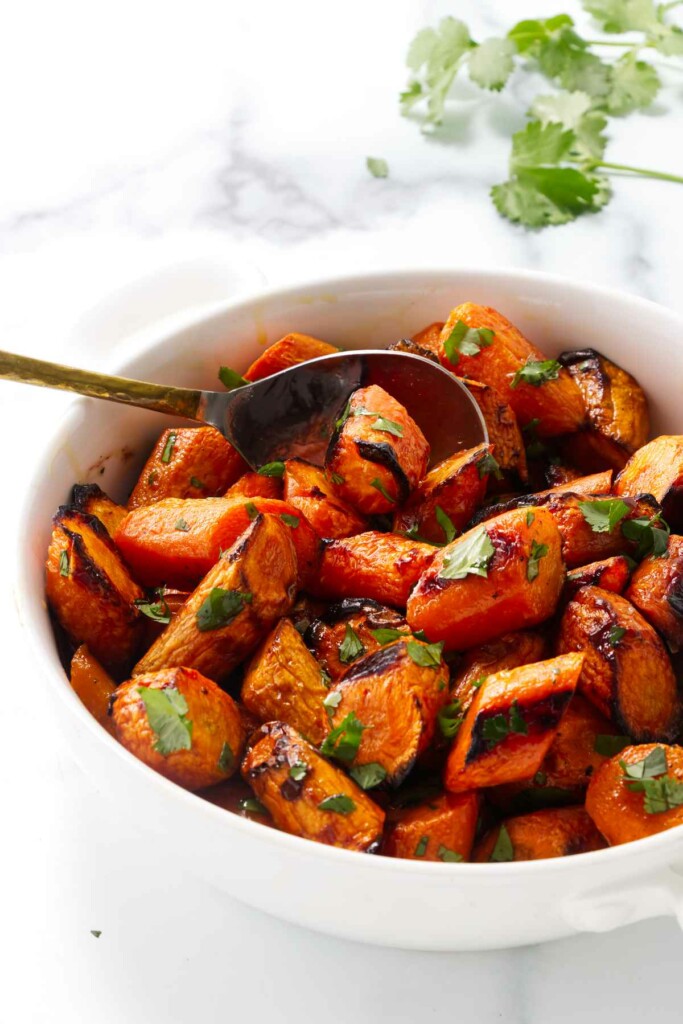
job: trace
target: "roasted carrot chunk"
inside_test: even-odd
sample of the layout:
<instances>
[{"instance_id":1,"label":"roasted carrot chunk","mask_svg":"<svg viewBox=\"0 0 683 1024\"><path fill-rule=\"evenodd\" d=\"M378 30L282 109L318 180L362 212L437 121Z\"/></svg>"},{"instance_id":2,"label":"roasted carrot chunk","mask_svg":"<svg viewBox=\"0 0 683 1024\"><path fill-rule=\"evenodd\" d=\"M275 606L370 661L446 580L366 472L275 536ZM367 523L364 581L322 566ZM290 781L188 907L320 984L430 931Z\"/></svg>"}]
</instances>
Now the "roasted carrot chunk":
<instances>
[{"instance_id":1,"label":"roasted carrot chunk","mask_svg":"<svg viewBox=\"0 0 683 1024\"><path fill-rule=\"evenodd\" d=\"M642 495L637 498L616 499L602 495L592 495L586 496L563 490L525 496L485 509L475 518L479 521L485 521L512 508L545 508L552 516L562 537L562 557L568 568L573 568L623 552L634 552L638 543L627 536L623 525L633 520L657 518L660 508L650 495ZM617 514L611 519L610 508Z\"/></svg>"},{"instance_id":2,"label":"roasted carrot chunk","mask_svg":"<svg viewBox=\"0 0 683 1024\"><path fill-rule=\"evenodd\" d=\"M221 782L233 774L238 766L244 744L240 713L233 699L211 680L191 668L176 667L141 675L121 685L117 690L112 705L116 738L138 758L161 774L189 790L195 790Z\"/></svg>"},{"instance_id":3,"label":"roasted carrot chunk","mask_svg":"<svg viewBox=\"0 0 683 1024\"><path fill-rule=\"evenodd\" d=\"M151 504L167 498L194 498L215 496L223 493L248 467L242 458L217 429L209 426L189 428L171 428L163 432L149 457L129 498L128 508L133 509Z\"/></svg>"},{"instance_id":4,"label":"roasted carrot chunk","mask_svg":"<svg viewBox=\"0 0 683 1024\"><path fill-rule=\"evenodd\" d=\"M300 511L307 519L319 537L335 539L351 536L367 529L367 522L349 505L337 496L334 489L323 470L301 459L295 458L286 461L284 477L284 497L286 501Z\"/></svg>"},{"instance_id":5,"label":"roasted carrot chunk","mask_svg":"<svg viewBox=\"0 0 683 1024\"><path fill-rule=\"evenodd\" d=\"M606 470L585 476L579 476L572 479L554 484L549 490L555 493L568 492L585 496L597 496L610 494L612 486L613 470Z\"/></svg>"},{"instance_id":6,"label":"roasted carrot chunk","mask_svg":"<svg viewBox=\"0 0 683 1024\"><path fill-rule=\"evenodd\" d=\"M340 602L330 605L324 613L312 621L304 636L316 658L333 681L339 679L352 663L364 655L374 653L387 643L399 638L400 633L410 634L404 616L394 609L365 598L347 598Z\"/></svg>"},{"instance_id":7,"label":"roasted carrot chunk","mask_svg":"<svg viewBox=\"0 0 683 1024\"><path fill-rule=\"evenodd\" d=\"M474 448L459 452L442 462L425 476L400 511L395 514L393 528L395 532L420 537L435 543L444 543L453 539L455 534L461 531L468 522L484 497L490 471L497 466L491 457L492 445L481 445Z\"/></svg>"},{"instance_id":8,"label":"roasted carrot chunk","mask_svg":"<svg viewBox=\"0 0 683 1024\"><path fill-rule=\"evenodd\" d=\"M328 695L327 706L334 708L331 731L321 751L350 765L379 767L381 776L389 785L398 786L412 768L416 758L429 744L434 734L438 712L448 699L448 670L441 658L440 647L414 640L399 640L356 661Z\"/></svg>"},{"instance_id":9,"label":"roasted carrot chunk","mask_svg":"<svg viewBox=\"0 0 683 1024\"><path fill-rule=\"evenodd\" d=\"M245 379L253 382L267 377L298 364L339 351L336 347L318 339L304 334L296 333L290 333L267 348L264 353L254 361L244 375Z\"/></svg>"},{"instance_id":10,"label":"roasted carrot chunk","mask_svg":"<svg viewBox=\"0 0 683 1024\"><path fill-rule=\"evenodd\" d=\"M292 728L278 721L263 725L256 735L254 744L245 756L242 767L242 775L271 814L277 826L283 831L329 845L367 852L375 852L379 846L384 822L384 813L342 770L326 760Z\"/></svg>"},{"instance_id":11,"label":"roasted carrot chunk","mask_svg":"<svg viewBox=\"0 0 683 1024\"><path fill-rule=\"evenodd\" d=\"M399 858L449 862L468 860L472 849L476 830L479 805L478 795L474 792L458 794L444 794L425 803L398 813L397 819L388 825L383 850L385 855Z\"/></svg>"},{"instance_id":12,"label":"roasted carrot chunk","mask_svg":"<svg viewBox=\"0 0 683 1024\"><path fill-rule=\"evenodd\" d=\"M475 647L465 652L451 683L451 699L459 701L459 709L463 714L467 711L484 679L488 676L503 670L513 668L543 660L547 653L545 639L539 634L529 631L519 631L506 634L496 640Z\"/></svg>"},{"instance_id":13,"label":"roasted carrot chunk","mask_svg":"<svg viewBox=\"0 0 683 1024\"><path fill-rule=\"evenodd\" d=\"M127 509L123 506L117 504L103 492L97 484L78 484L73 486L71 503L73 507L84 513L95 516L102 524L110 535L114 534L119 524L127 513Z\"/></svg>"},{"instance_id":14,"label":"roasted carrot chunk","mask_svg":"<svg viewBox=\"0 0 683 1024\"><path fill-rule=\"evenodd\" d=\"M363 595L384 604L405 607L409 593L434 556L435 547L394 535L371 531L352 537L328 542L324 545L318 579L309 586L312 592L331 599L339 599Z\"/></svg>"},{"instance_id":15,"label":"roasted carrot chunk","mask_svg":"<svg viewBox=\"0 0 683 1024\"><path fill-rule=\"evenodd\" d=\"M592 349L564 352L558 359L567 369L578 386L587 412L589 429L566 438L563 446L570 458L587 473L609 466L616 470L623 468L629 456L646 442L649 431L649 414L646 396L634 377L600 353Z\"/></svg>"},{"instance_id":16,"label":"roasted carrot chunk","mask_svg":"<svg viewBox=\"0 0 683 1024\"><path fill-rule=\"evenodd\" d=\"M76 646L85 643L99 662L119 680L127 672L135 656L142 636L143 622L135 601L144 599L144 592L133 580L100 519L64 505L53 518L53 530L46 563L46 590L48 602L72 643Z\"/></svg>"},{"instance_id":17,"label":"roasted carrot chunk","mask_svg":"<svg viewBox=\"0 0 683 1024\"><path fill-rule=\"evenodd\" d=\"M563 597L568 600L572 598L581 587L588 586L596 586L620 595L626 589L634 562L626 555L616 555L609 558L590 563L567 574L563 593Z\"/></svg>"},{"instance_id":18,"label":"roasted carrot chunk","mask_svg":"<svg viewBox=\"0 0 683 1024\"><path fill-rule=\"evenodd\" d=\"M665 436L659 437L645 445L633 454L616 480L614 490L617 495L636 497L643 493L651 494L661 506L664 518L674 531L683 532L683 435Z\"/></svg>"},{"instance_id":19,"label":"roasted carrot chunk","mask_svg":"<svg viewBox=\"0 0 683 1024\"><path fill-rule=\"evenodd\" d=\"M276 517L259 515L228 552L218 560L169 625L135 667L133 675L138 675L176 666L190 665L219 683L251 652L279 618L287 614L293 603L296 584L296 558L289 529Z\"/></svg>"},{"instance_id":20,"label":"roasted carrot chunk","mask_svg":"<svg viewBox=\"0 0 683 1024\"><path fill-rule=\"evenodd\" d=\"M586 808L598 829L612 846L650 836L683 823L683 747L647 744L629 746L603 764L594 774L589 785L586 800Z\"/></svg>"},{"instance_id":21,"label":"roasted carrot chunk","mask_svg":"<svg viewBox=\"0 0 683 1024\"><path fill-rule=\"evenodd\" d=\"M441 333L441 363L459 376L466 377L491 385L512 408L523 427L536 419L538 436L547 437L574 432L582 427L586 418L584 403L579 389L567 370L554 360L549 360L534 346L501 314L494 309L466 302L452 311ZM474 336L473 344L464 344L470 330ZM475 347L477 352L468 355Z\"/></svg>"},{"instance_id":22,"label":"roasted carrot chunk","mask_svg":"<svg viewBox=\"0 0 683 1024\"><path fill-rule=\"evenodd\" d=\"M373 385L353 393L328 449L326 460L326 471L340 497L365 515L390 513L405 501L424 475L429 459L429 446L422 432L405 408L380 387Z\"/></svg>"},{"instance_id":23,"label":"roasted carrot chunk","mask_svg":"<svg viewBox=\"0 0 683 1024\"><path fill-rule=\"evenodd\" d=\"M675 678L668 655L656 632L625 598L597 587L581 588L567 606L561 620L557 644L558 652L580 651L586 655L578 689L624 733L638 742L673 739L677 734L680 723L680 706Z\"/></svg>"},{"instance_id":24,"label":"roasted carrot chunk","mask_svg":"<svg viewBox=\"0 0 683 1024\"><path fill-rule=\"evenodd\" d=\"M256 472L250 471L245 473L233 484L226 491L224 497L231 499L238 498L248 498L261 497L281 500L283 496L283 482L281 478L276 476L269 476Z\"/></svg>"},{"instance_id":25,"label":"roasted carrot chunk","mask_svg":"<svg viewBox=\"0 0 683 1024\"><path fill-rule=\"evenodd\" d=\"M196 584L260 513L276 516L287 526L297 554L300 583L304 583L316 565L320 542L307 521L293 506L279 500L256 497L252 499L169 499L132 511L120 524L115 539L119 549L139 580L147 586L158 586L165 583L180 589Z\"/></svg>"},{"instance_id":26,"label":"roasted carrot chunk","mask_svg":"<svg viewBox=\"0 0 683 1024\"><path fill-rule=\"evenodd\" d=\"M490 442L493 447L493 454L499 466L501 477L499 483L497 477L489 478L488 489L495 492L527 483L529 477L526 452L522 433L516 416L510 405L506 403L496 389L479 381L463 378L462 382L475 400L485 421Z\"/></svg>"},{"instance_id":27,"label":"roasted carrot chunk","mask_svg":"<svg viewBox=\"0 0 683 1024\"><path fill-rule=\"evenodd\" d=\"M567 655L559 658L502 671L489 676L483 682L458 731L447 760L444 781L447 790L458 792L530 778L538 771L556 735L560 721L575 690L583 661L583 655Z\"/></svg>"},{"instance_id":28,"label":"roasted carrot chunk","mask_svg":"<svg viewBox=\"0 0 683 1024\"><path fill-rule=\"evenodd\" d=\"M668 543L667 557L658 557L650 556L644 559L636 569L625 595L640 612L649 623L656 628L674 651L683 646L683 536L670 536Z\"/></svg>"},{"instance_id":29,"label":"roasted carrot chunk","mask_svg":"<svg viewBox=\"0 0 683 1024\"><path fill-rule=\"evenodd\" d=\"M110 699L116 688L116 683L89 651L87 645L83 644L75 652L70 664L70 681L73 689L83 704L98 722L113 735L113 723L109 713Z\"/></svg>"},{"instance_id":30,"label":"roasted carrot chunk","mask_svg":"<svg viewBox=\"0 0 683 1024\"><path fill-rule=\"evenodd\" d=\"M436 321L423 328L412 337L412 341L421 347L426 349L438 356L439 352L439 342L444 323L440 321Z\"/></svg>"},{"instance_id":31,"label":"roasted carrot chunk","mask_svg":"<svg viewBox=\"0 0 683 1024\"><path fill-rule=\"evenodd\" d=\"M277 714L280 720L293 727L317 747L321 745L329 728L327 715L323 702L329 692L320 666L307 649L299 633L286 617L277 624L255 653L246 669L241 694L244 705L260 722L269 721Z\"/></svg>"},{"instance_id":32,"label":"roasted carrot chunk","mask_svg":"<svg viewBox=\"0 0 683 1024\"><path fill-rule=\"evenodd\" d=\"M522 813L537 810L543 807L581 802L592 775L614 751L620 749L629 739L618 735L615 727L588 701L579 694L575 694L561 720L557 733L539 770L532 779L496 787L488 792L490 799L507 813Z\"/></svg>"},{"instance_id":33,"label":"roasted carrot chunk","mask_svg":"<svg viewBox=\"0 0 683 1024\"><path fill-rule=\"evenodd\" d=\"M568 856L602 849L607 845L583 806L544 809L529 814L507 819L493 829L476 846L472 859L477 862L535 860Z\"/></svg>"},{"instance_id":34,"label":"roasted carrot chunk","mask_svg":"<svg viewBox=\"0 0 683 1024\"><path fill-rule=\"evenodd\" d=\"M552 615L558 600L564 576L561 554L561 537L552 517L546 509L515 509L473 529L437 552L410 595L407 606L407 619L413 631L423 630L431 641L443 640L449 650L462 650L494 639L510 631L535 625Z\"/></svg>"}]
</instances>

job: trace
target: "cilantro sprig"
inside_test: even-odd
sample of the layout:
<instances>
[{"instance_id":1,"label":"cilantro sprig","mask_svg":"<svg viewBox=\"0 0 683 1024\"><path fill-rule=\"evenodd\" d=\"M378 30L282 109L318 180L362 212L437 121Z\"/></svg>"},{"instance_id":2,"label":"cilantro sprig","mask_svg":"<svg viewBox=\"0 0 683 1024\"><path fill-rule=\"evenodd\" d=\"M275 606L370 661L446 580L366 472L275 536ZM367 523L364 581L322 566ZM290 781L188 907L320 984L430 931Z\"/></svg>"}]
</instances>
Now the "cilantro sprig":
<instances>
[{"instance_id":1,"label":"cilantro sprig","mask_svg":"<svg viewBox=\"0 0 683 1024\"><path fill-rule=\"evenodd\" d=\"M421 122L424 131L436 131L445 118L450 91L457 76L466 71L471 81L486 91L501 91L514 71L540 73L560 91L536 97L530 106L528 126L514 134L509 179L490 190L493 201L501 216L530 228L566 223L584 213L600 210L610 200L610 186L604 172L616 172L682 183L683 177L605 160L606 137L604 133L609 117L622 117L651 106L662 84L655 66L643 57L643 50L673 58L683 56L683 30L670 21L670 9L678 5L645 0L583 0L583 6L607 34L639 33L637 40L587 40L577 32L572 18L564 13L545 19L526 19L513 26L505 36L475 41L463 21L447 16L435 27L423 28L414 39L405 58L411 77L400 97L401 112ZM460 359L455 340L449 339L451 350L446 353L452 363Z\"/></svg>"},{"instance_id":2,"label":"cilantro sprig","mask_svg":"<svg viewBox=\"0 0 683 1024\"><path fill-rule=\"evenodd\" d=\"M683 783L669 776L666 752L663 747L656 746L641 760L628 764L623 759L619 761L623 774L623 782L631 791L643 794L643 806L646 813L657 814L683 806Z\"/></svg>"}]
</instances>

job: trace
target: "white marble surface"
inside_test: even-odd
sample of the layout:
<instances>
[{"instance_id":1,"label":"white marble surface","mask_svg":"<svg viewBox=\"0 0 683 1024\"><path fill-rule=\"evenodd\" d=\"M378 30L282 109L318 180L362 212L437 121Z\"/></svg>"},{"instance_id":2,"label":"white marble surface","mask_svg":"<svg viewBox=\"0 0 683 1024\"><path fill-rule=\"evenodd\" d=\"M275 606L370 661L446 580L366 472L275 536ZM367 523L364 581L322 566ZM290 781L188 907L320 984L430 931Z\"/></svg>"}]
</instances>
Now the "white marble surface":
<instances>
[{"instance_id":1,"label":"white marble surface","mask_svg":"<svg viewBox=\"0 0 683 1024\"><path fill-rule=\"evenodd\" d=\"M555 13L560 4L460 0L458 4L348 0L341 8L305 0L240 4L197 0L189 6L124 1L114 5L28 3L12 8L0 45L3 153L0 169L0 325L5 348L104 365L125 322L83 317L85 310L114 285L174 261L191 261L196 275L188 286L176 277L155 301L155 311L190 300L203 277L211 295L236 283L283 282L325 272L402 265L510 265L544 269L620 287L683 310L683 186L624 180L615 183L616 196L604 214L540 234L528 234L500 220L487 199L487 187L505 176L509 125L522 125L525 97L519 81L498 99L463 91L463 106L452 122L457 145L426 140L396 113L404 50L415 29L443 13L457 13L481 36L521 16ZM652 921L608 935L590 936L522 950L483 954L419 954L367 948L309 934L247 909L166 865L164 855L130 834L72 761L45 715L39 686L13 627L4 638L1 764L4 830L0 850L0 941L5 947L0 1020L13 1024L66 1020L137 1024L235 1019L365 1022L392 1019L522 1024L620 1019L625 1024L653 1014L660 1024L681 1020L678 975L683 939L672 920ZM681 173L683 72L669 69L666 88L653 111L615 125L610 157ZM63 398L3 386L4 526L13 527L30 451L64 408ZM376 182L364 169L367 154L386 157L391 178ZM31 412L45 418L17 444L13 418ZM8 585L3 596L3 623L12 609Z\"/></svg>"}]
</instances>

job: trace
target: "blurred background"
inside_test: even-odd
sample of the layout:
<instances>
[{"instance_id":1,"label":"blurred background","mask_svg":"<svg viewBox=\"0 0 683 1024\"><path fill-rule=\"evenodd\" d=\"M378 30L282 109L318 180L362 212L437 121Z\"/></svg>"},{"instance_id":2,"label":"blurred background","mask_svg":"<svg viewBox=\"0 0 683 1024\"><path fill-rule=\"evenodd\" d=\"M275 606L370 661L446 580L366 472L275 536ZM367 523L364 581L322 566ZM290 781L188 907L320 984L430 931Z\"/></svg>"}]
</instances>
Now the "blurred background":
<instances>
[{"instance_id":1,"label":"blurred background","mask_svg":"<svg viewBox=\"0 0 683 1024\"><path fill-rule=\"evenodd\" d=\"M532 0L379 0L345 3L194 0L193 4L121 0L116 4L24 2L5 10L0 38L0 323L4 348L98 367L115 358L118 340L147 317L232 292L334 273L397 266L513 266L550 271L626 289L683 311L683 186L635 180L615 181L615 198L603 213L537 234L502 221L489 201L488 188L506 177L510 132L525 125L524 113L539 83L515 77L501 95L485 94L466 83L456 86L457 104L440 130L427 140L416 123L399 116L397 97L406 80L405 53L416 30L448 13L464 19L476 38L503 33L517 19L568 11L584 23L578 4ZM247 1014L256 1022L305 1020L322 1015L329 1024L389 1019L560 1024L580 1018L587 1024L617 1016L626 1024L655 1012L659 1024L681 1020L678 978L683 939L672 920L652 921L604 936L589 936L525 950L486 954L414 954L365 948L305 933L234 903L188 874L178 877L164 865L164 850L151 850L123 828L108 804L76 767L46 715L26 652L7 636L0 767L6 833L0 848L0 939L6 948L0 1022L210 1022ZM610 159L683 173L683 65L663 60L664 89L648 112L610 123ZM3 385L4 469L13 491L1 521L8 526L34 451L68 400ZM142 276L144 303L108 300L107 294ZM387 159L390 177L376 180L365 167L368 155ZM41 420L30 428L26 415L38 411Z\"/></svg>"}]
</instances>

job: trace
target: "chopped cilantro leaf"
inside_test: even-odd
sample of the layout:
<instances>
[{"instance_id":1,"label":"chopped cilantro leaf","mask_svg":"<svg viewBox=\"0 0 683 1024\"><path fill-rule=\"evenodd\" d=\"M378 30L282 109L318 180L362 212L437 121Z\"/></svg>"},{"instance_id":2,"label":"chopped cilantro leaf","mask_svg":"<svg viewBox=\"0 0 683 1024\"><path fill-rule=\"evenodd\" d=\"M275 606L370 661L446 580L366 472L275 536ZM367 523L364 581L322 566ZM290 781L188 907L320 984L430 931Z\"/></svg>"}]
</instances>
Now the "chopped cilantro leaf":
<instances>
[{"instance_id":1,"label":"chopped cilantro leaf","mask_svg":"<svg viewBox=\"0 0 683 1024\"><path fill-rule=\"evenodd\" d=\"M379 431L386 432L394 436L399 437L403 437L403 428L400 424L379 415L376 420L372 423L372 428Z\"/></svg>"},{"instance_id":2,"label":"chopped cilantro leaf","mask_svg":"<svg viewBox=\"0 0 683 1024\"><path fill-rule=\"evenodd\" d=\"M191 486L198 489L203 490L205 489L205 484L195 476L191 476L190 481Z\"/></svg>"},{"instance_id":3,"label":"chopped cilantro leaf","mask_svg":"<svg viewBox=\"0 0 683 1024\"><path fill-rule=\"evenodd\" d=\"M366 728L352 710L343 720L340 724L327 735L320 748L321 754L348 763L352 762L357 755L363 732Z\"/></svg>"},{"instance_id":4,"label":"chopped cilantro leaf","mask_svg":"<svg viewBox=\"0 0 683 1024\"><path fill-rule=\"evenodd\" d=\"M153 620L160 623L167 624L171 621L171 613L168 605L164 597L164 587L156 588L155 593L157 597L157 601L152 601L146 598L136 599L134 603L141 613Z\"/></svg>"},{"instance_id":5,"label":"chopped cilantro leaf","mask_svg":"<svg viewBox=\"0 0 683 1024\"><path fill-rule=\"evenodd\" d=\"M545 544L539 544L536 540L532 540L531 549L527 565L527 579L531 582L535 580L539 574L539 566L540 560L548 554L548 546Z\"/></svg>"},{"instance_id":6,"label":"chopped cilantro leaf","mask_svg":"<svg viewBox=\"0 0 683 1024\"><path fill-rule=\"evenodd\" d=\"M229 391L252 383L227 366L221 366L218 373L219 380Z\"/></svg>"},{"instance_id":7,"label":"chopped cilantro leaf","mask_svg":"<svg viewBox=\"0 0 683 1024\"><path fill-rule=\"evenodd\" d=\"M462 862L463 859L462 855L450 849L443 845L438 846L437 854L438 858L444 862Z\"/></svg>"},{"instance_id":8,"label":"chopped cilantro leaf","mask_svg":"<svg viewBox=\"0 0 683 1024\"><path fill-rule=\"evenodd\" d=\"M516 701L513 701L507 713L499 713L485 718L482 727L482 736L490 750L513 734L528 734L528 728L524 719L520 712Z\"/></svg>"},{"instance_id":9,"label":"chopped cilantro leaf","mask_svg":"<svg viewBox=\"0 0 683 1024\"><path fill-rule=\"evenodd\" d=\"M181 517L175 524L175 530L183 532L189 532L190 528L186 521Z\"/></svg>"},{"instance_id":10,"label":"chopped cilantro leaf","mask_svg":"<svg viewBox=\"0 0 683 1024\"><path fill-rule=\"evenodd\" d=\"M351 625L348 622L345 627L345 632L343 640L339 646L338 652L340 661L344 664L349 663L365 653L364 645Z\"/></svg>"},{"instance_id":11,"label":"chopped cilantro leaf","mask_svg":"<svg viewBox=\"0 0 683 1024\"><path fill-rule=\"evenodd\" d=\"M650 519L644 518L627 519L622 525L622 534L628 539L638 544L634 557L641 559L649 555L655 558L664 556L667 552L670 528L658 515Z\"/></svg>"},{"instance_id":12,"label":"chopped cilantro leaf","mask_svg":"<svg viewBox=\"0 0 683 1024\"><path fill-rule=\"evenodd\" d=\"M389 167L386 159L367 156L366 161L366 166L371 175L376 178L387 178L389 174Z\"/></svg>"},{"instance_id":13,"label":"chopped cilantro leaf","mask_svg":"<svg viewBox=\"0 0 683 1024\"><path fill-rule=\"evenodd\" d=\"M258 516L259 512L257 507L252 500L245 504L245 510L248 516L251 521L255 520Z\"/></svg>"},{"instance_id":14,"label":"chopped cilantro leaf","mask_svg":"<svg viewBox=\"0 0 683 1024\"><path fill-rule=\"evenodd\" d=\"M222 773L226 774L234 769L235 763L235 756L231 746L228 742L225 742L222 747L218 762L218 770Z\"/></svg>"},{"instance_id":15,"label":"chopped cilantro leaf","mask_svg":"<svg viewBox=\"0 0 683 1024\"><path fill-rule=\"evenodd\" d=\"M297 528L301 519L297 516L283 512L280 516L281 520L287 525L292 528Z\"/></svg>"},{"instance_id":16,"label":"chopped cilantro leaf","mask_svg":"<svg viewBox=\"0 0 683 1024\"><path fill-rule=\"evenodd\" d=\"M177 436L176 432L170 432L164 446L161 457L161 461L164 463L169 463L171 459Z\"/></svg>"},{"instance_id":17,"label":"chopped cilantro leaf","mask_svg":"<svg viewBox=\"0 0 683 1024\"><path fill-rule=\"evenodd\" d=\"M456 543L450 552L444 559L439 577L443 579L463 579L469 574L486 577L491 559L495 553L495 549L485 528L481 527Z\"/></svg>"},{"instance_id":18,"label":"chopped cilantro leaf","mask_svg":"<svg viewBox=\"0 0 683 1024\"><path fill-rule=\"evenodd\" d=\"M423 834L420 838L415 848L414 853L414 857L421 858L425 856L429 841L429 836Z\"/></svg>"},{"instance_id":19,"label":"chopped cilantro leaf","mask_svg":"<svg viewBox=\"0 0 683 1024\"><path fill-rule=\"evenodd\" d=\"M289 772L289 776L295 781L302 781L308 773L309 769L308 765L304 762L299 761L292 765Z\"/></svg>"},{"instance_id":20,"label":"chopped cilantro leaf","mask_svg":"<svg viewBox=\"0 0 683 1024\"><path fill-rule=\"evenodd\" d=\"M98 938L101 936L102 932L101 930L93 929L89 931L91 932L90 933L93 937Z\"/></svg>"},{"instance_id":21,"label":"chopped cilantro leaf","mask_svg":"<svg viewBox=\"0 0 683 1024\"><path fill-rule=\"evenodd\" d=\"M611 533L619 523L630 511L629 505L619 498L609 498L578 502L578 506L586 522L591 526L591 530L596 533Z\"/></svg>"},{"instance_id":22,"label":"chopped cilantro leaf","mask_svg":"<svg viewBox=\"0 0 683 1024\"><path fill-rule=\"evenodd\" d=\"M356 806L355 802L348 796L344 794L339 794L327 797L318 804L319 809L325 810L335 813L346 815L352 812Z\"/></svg>"},{"instance_id":23,"label":"chopped cilantro leaf","mask_svg":"<svg viewBox=\"0 0 683 1024\"><path fill-rule=\"evenodd\" d=\"M438 524L444 532L445 542L449 543L455 538L457 531L452 521L445 511L439 505L435 505L435 517Z\"/></svg>"},{"instance_id":24,"label":"chopped cilantro leaf","mask_svg":"<svg viewBox=\"0 0 683 1024\"><path fill-rule=\"evenodd\" d=\"M441 664L441 656L443 651L444 643L442 642L430 644L424 644L413 640L406 643L406 651L413 662L421 667L439 668Z\"/></svg>"},{"instance_id":25,"label":"chopped cilantro leaf","mask_svg":"<svg viewBox=\"0 0 683 1024\"><path fill-rule=\"evenodd\" d=\"M380 628L371 630L369 630L374 639L382 646L389 644L407 635L399 629L387 628Z\"/></svg>"},{"instance_id":26,"label":"chopped cilantro leaf","mask_svg":"<svg viewBox=\"0 0 683 1024\"><path fill-rule=\"evenodd\" d=\"M283 461L273 461L275 462L266 463L257 470L258 474L268 477L281 477L284 475L285 465Z\"/></svg>"},{"instance_id":27,"label":"chopped cilantro leaf","mask_svg":"<svg viewBox=\"0 0 683 1024\"><path fill-rule=\"evenodd\" d=\"M437 723L441 733L446 739L452 739L456 734L463 720L463 716L460 712L461 704L461 700L456 700L442 707L437 714Z\"/></svg>"},{"instance_id":28,"label":"chopped cilantro leaf","mask_svg":"<svg viewBox=\"0 0 683 1024\"><path fill-rule=\"evenodd\" d=\"M519 370L518 368L509 386L513 389L517 388L520 383L525 383L538 388L548 381L557 379L562 365L556 360L542 360L538 361L529 359Z\"/></svg>"},{"instance_id":29,"label":"chopped cilantro leaf","mask_svg":"<svg viewBox=\"0 0 683 1024\"><path fill-rule=\"evenodd\" d=\"M620 642L625 635L627 631L624 627L615 626L610 629L608 636L608 641L612 647L618 646Z\"/></svg>"},{"instance_id":30,"label":"chopped cilantro leaf","mask_svg":"<svg viewBox=\"0 0 683 1024\"><path fill-rule=\"evenodd\" d=\"M240 810L249 813L253 813L262 815L266 815L269 813L265 806L257 798L242 798L239 803Z\"/></svg>"},{"instance_id":31,"label":"chopped cilantro leaf","mask_svg":"<svg viewBox=\"0 0 683 1024\"><path fill-rule=\"evenodd\" d=\"M384 767L380 763L372 762L364 765L358 765L351 768L349 774L357 783L362 789L367 790L375 787L385 780L387 773Z\"/></svg>"},{"instance_id":32,"label":"chopped cilantro leaf","mask_svg":"<svg viewBox=\"0 0 683 1024\"><path fill-rule=\"evenodd\" d=\"M59 561L59 570L60 576L64 577L68 577L70 573L69 560L68 552L64 550L60 552Z\"/></svg>"},{"instance_id":33,"label":"chopped cilantro leaf","mask_svg":"<svg viewBox=\"0 0 683 1024\"><path fill-rule=\"evenodd\" d=\"M467 356L475 356L479 354L482 348L491 346L495 335L494 331L488 328L470 328L464 321L458 320L450 333L444 342L444 348L448 361L454 366L458 364L461 354Z\"/></svg>"},{"instance_id":34,"label":"chopped cilantro leaf","mask_svg":"<svg viewBox=\"0 0 683 1024\"><path fill-rule=\"evenodd\" d=\"M330 691L322 701L323 705L326 709L329 718L332 719L334 710L337 708L341 701L343 695L338 691Z\"/></svg>"},{"instance_id":35,"label":"chopped cilantro leaf","mask_svg":"<svg viewBox=\"0 0 683 1024\"><path fill-rule=\"evenodd\" d=\"M196 614L197 627L201 633L222 628L230 623L242 611L246 604L252 603L252 594L235 590L226 590L222 588L213 588L203 602Z\"/></svg>"},{"instance_id":36,"label":"chopped cilantro leaf","mask_svg":"<svg viewBox=\"0 0 683 1024\"><path fill-rule=\"evenodd\" d=\"M370 485L380 492L384 498L392 504L396 504L396 500L389 495L384 486L379 478L374 478L370 483Z\"/></svg>"},{"instance_id":37,"label":"chopped cilantro leaf","mask_svg":"<svg viewBox=\"0 0 683 1024\"><path fill-rule=\"evenodd\" d=\"M490 862L509 862L514 860L514 848L508 830L503 823L499 829L498 835L490 857Z\"/></svg>"},{"instance_id":38,"label":"chopped cilantro leaf","mask_svg":"<svg viewBox=\"0 0 683 1024\"><path fill-rule=\"evenodd\" d=\"M480 479L487 475L493 475L498 480L502 480L502 474L498 462L491 453L486 453L477 463L478 474Z\"/></svg>"},{"instance_id":39,"label":"chopped cilantro leaf","mask_svg":"<svg viewBox=\"0 0 683 1024\"><path fill-rule=\"evenodd\" d=\"M185 697L177 688L168 686L162 689L141 685L137 689L145 707L149 725L157 738L153 748L164 756L179 750L192 748L192 721L187 719L188 706Z\"/></svg>"}]
</instances>

